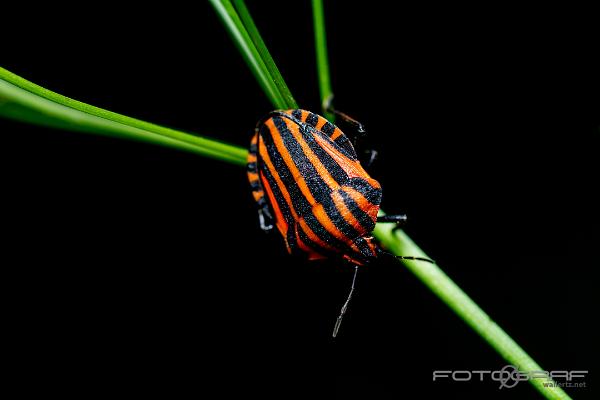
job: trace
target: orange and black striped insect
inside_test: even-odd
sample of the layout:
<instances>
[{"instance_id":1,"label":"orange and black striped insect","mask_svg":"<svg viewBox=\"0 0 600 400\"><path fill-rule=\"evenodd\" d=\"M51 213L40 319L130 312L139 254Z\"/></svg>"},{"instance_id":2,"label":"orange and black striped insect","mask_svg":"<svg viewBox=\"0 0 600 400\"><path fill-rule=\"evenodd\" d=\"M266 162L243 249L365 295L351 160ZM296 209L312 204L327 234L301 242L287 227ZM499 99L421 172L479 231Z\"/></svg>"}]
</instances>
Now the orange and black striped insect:
<instances>
[{"instance_id":1,"label":"orange and black striped insect","mask_svg":"<svg viewBox=\"0 0 600 400\"><path fill-rule=\"evenodd\" d=\"M248 175L254 198L257 203L260 226L265 231L270 231L275 226L284 239L289 254L303 254L311 260L334 257L343 258L355 266L355 273L350 293L333 330L335 337L353 290L358 266L366 265L384 253L376 244L371 234L377 222L403 222L407 217L403 215L377 217L382 197L381 185L365 171L349 138L336 126L320 116L306 110L297 109L284 111L273 111L258 123L252 140L248 157ZM335 112L344 120L354 127L357 135L365 132L362 125L344 114ZM409 259L430 260L413 257L399 257Z\"/></svg>"}]
</instances>

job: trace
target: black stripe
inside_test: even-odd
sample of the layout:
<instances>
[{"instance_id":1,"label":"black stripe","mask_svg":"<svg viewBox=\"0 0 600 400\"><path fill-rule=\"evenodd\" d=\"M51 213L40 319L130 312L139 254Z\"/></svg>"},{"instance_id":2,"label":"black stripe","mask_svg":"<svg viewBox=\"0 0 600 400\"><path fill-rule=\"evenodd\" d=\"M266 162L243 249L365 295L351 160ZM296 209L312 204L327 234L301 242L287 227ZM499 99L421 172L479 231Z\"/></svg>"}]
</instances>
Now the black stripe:
<instances>
[{"instance_id":1,"label":"black stripe","mask_svg":"<svg viewBox=\"0 0 600 400\"><path fill-rule=\"evenodd\" d=\"M360 254L354 253L354 256L360 260L361 261L366 263L377 257L372 253L372 252L371 248L370 248L366 239L361 237L356 240L356 244L360 251ZM360 256L359 255L363 257L357 257L355 256Z\"/></svg>"},{"instance_id":2,"label":"black stripe","mask_svg":"<svg viewBox=\"0 0 600 400\"><path fill-rule=\"evenodd\" d=\"M367 213L363 211L360 207L351 197L351 196L342 189L338 191L342 197L346 206L354 217L368 233L372 232L375 226L375 223Z\"/></svg>"},{"instance_id":3,"label":"black stripe","mask_svg":"<svg viewBox=\"0 0 600 400\"><path fill-rule=\"evenodd\" d=\"M300 109L296 109L292 111L291 115L295 118L301 121L302 113Z\"/></svg>"},{"instance_id":4,"label":"black stripe","mask_svg":"<svg viewBox=\"0 0 600 400\"><path fill-rule=\"evenodd\" d=\"M269 184L272 193L278 206L281 211L288 226L288 229L292 229L296 222L294 219L289 207L286 201L270 171L265 163L262 163L262 172L264 177Z\"/></svg>"},{"instance_id":5,"label":"black stripe","mask_svg":"<svg viewBox=\"0 0 600 400\"><path fill-rule=\"evenodd\" d=\"M297 225L290 225L292 226L288 226L286 241L290 249L290 254L298 254L299 252L298 245L295 233L295 228L296 230Z\"/></svg>"},{"instance_id":6,"label":"black stripe","mask_svg":"<svg viewBox=\"0 0 600 400\"><path fill-rule=\"evenodd\" d=\"M318 116L315 114L311 112L309 112L305 122L311 126L314 127L316 127L318 120Z\"/></svg>"},{"instance_id":7,"label":"black stripe","mask_svg":"<svg viewBox=\"0 0 600 400\"><path fill-rule=\"evenodd\" d=\"M256 180L254 180L250 181L250 185L252 190L255 191L262 190L262 188L257 178Z\"/></svg>"},{"instance_id":8,"label":"black stripe","mask_svg":"<svg viewBox=\"0 0 600 400\"><path fill-rule=\"evenodd\" d=\"M306 200L297 186L288 168L276 147L273 140L272 134L269 128L265 125L261 130L260 133L274 168L292 198L293 206L297 214L302 216L306 213L311 213L311 207ZM303 201L296 202L297 197L298 198ZM273 184L277 184L276 183L273 179ZM272 183L270 179L268 183Z\"/></svg>"},{"instance_id":9,"label":"black stripe","mask_svg":"<svg viewBox=\"0 0 600 400\"><path fill-rule=\"evenodd\" d=\"M316 252L320 254L326 255L327 254L331 252L329 250L322 247L321 246L310 239L300 226L298 226L297 229L300 240L306 245L312 249Z\"/></svg>"},{"instance_id":10,"label":"black stripe","mask_svg":"<svg viewBox=\"0 0 600 400\"><path fill-rule=\"evenodd\" d=\"M314 139L314 134L318 131L304 123L300 123L300 133L311 149L337 183L341 185L346 184L349 179L343 169L333 159ZM308 157L304 153L299 144L288 129L282 118L274 119L277 128L296 164L304 176L303 166L311 167L305 172L319 176ZM319 180L324 185L326 184L319 178ZM297 121L292 120L293 123L297 123ZM298 157L296 160L296 154ZM289 142L290 146L287 145Z\"/></svg>"},{"instance_id":11,"label":"black stripe","mask_svg":"<svg viewBox=\"0 0 600 400\"><path fill-rule=\"evenodd\" d=\"M360 193L370 202L375 205L380 205L382 196L381 189L372 186L365 180L361 178L352 178L349 182L349 186L355 189Z\"/></svg>"},{"instance_id":12,"label":"black stripe","mask_svg":"<svg viewBox=\"0 0 600 400\"><path fill-rule=\"evenodd\" d=\"M348 138L348 137L343 134L342 134L334 141L332 142L335 144L339 147L341 152L345 155L352 160L357 160L357 155L355 150L352 144Z\"/></svg>"},{"instance_id":13,"label":"black stripe","mask_svg":"<svg viewBox=\"0 0 600 400\"><path fill-rule=\"evenodd\" d=\"M352 160L357 160L357 155L355 150L351 143L342 131L340 136L336 140L332 142L337 149L344 155ZM320 129L316 129L316 124L308 124L315 128L315 130L323 134L328 138L325 140L330 140L335 130L336 126L327 121ZM318 118L319 116L312 114Z\"/></svg>"},{"instance_id":14,"label":"black stripe","mask_svg":"<svg viewBox=\"0 0 600 400\"><path fill-rule=\"evenodd\" d=\"M330 137L333 133L335 130L335 125L334 125L328 121L324 125L321 129L321 132Z\"/></svg>"},{"instance_id":15,"label":"black stripe","mask_svg":"<svg viewBox=\"0 0 600 400\"><path fill-rule=\"evenodd\" d=\"M252 172L256 172L257 170L257 166L256 162L252 162L247 164L247 171Z\"/></svg>"},{"instance_id":16,"label":"black stripe","mask_svg":"<svg viewBox=\"0 0 600 400\"><path fill-rule=\"evenodd\" d=\"M349 178L345 171L341 167L336 160L333 159L316 141L314 136L318 132L313 128L304 125L300 131L304 140L333 178L339 185L343 185L347 183ZM329 137L323 140L331 140Z\"/></svg>"},{"instance_id":17,"label":"black stripe","mask_svg":"<svg viewBox=\"0 0 600 400\"><path fill-rule=\"evenodd\" d=\"M256 154L257 152L257 145L256 143L252 143L250 146L249 151L252 154Z\"/></svg>"},{"instance_id":18,"label":"black stripe","mask_svg":"<svg viewBox=\"0 0 600 400\"><path fill-rule=\"evenodd\" d=\"M284 119L274 116L273 120L276 127L277 128L285 146L304 179L315 200L323 205L325 211L337 229L349 240L351 240L359 235L355 228L348 224L335 205L331 196L332 189L324 182L317 171L287 127ZM346 178L342 181L346 183L348 179L344 172L340 168L340 172ZM308 203L300 191L300 196ZM336 168L340 167L336 163L334 163ZM298 185L293 181L294 186ZM310 212L312 216L312 206Z\"/></svg>"}]
</instances>

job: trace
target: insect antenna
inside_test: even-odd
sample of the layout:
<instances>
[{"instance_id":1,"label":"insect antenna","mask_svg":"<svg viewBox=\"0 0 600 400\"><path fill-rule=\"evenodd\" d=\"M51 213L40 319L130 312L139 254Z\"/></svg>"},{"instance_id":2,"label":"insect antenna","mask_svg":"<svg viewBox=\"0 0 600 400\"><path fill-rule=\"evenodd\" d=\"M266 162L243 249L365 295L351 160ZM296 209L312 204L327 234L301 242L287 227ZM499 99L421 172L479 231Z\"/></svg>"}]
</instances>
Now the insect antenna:
<instances>
[{"instance_id":1,"label":"insect antenna","mask_svg":"<svg viewBox=\"0 0 600 400\"><path fill-rule=\"evenodd\" d=\"M347 298L344 304L341 309L334 326L333 335L334 339L337 335L343 318L347 310L348 305L352 297L353 293L355 289L355 283L357 275L358 269L358 265L355 265L355 269L352 282L351 288Z\"/></svg>"}]
</instances>

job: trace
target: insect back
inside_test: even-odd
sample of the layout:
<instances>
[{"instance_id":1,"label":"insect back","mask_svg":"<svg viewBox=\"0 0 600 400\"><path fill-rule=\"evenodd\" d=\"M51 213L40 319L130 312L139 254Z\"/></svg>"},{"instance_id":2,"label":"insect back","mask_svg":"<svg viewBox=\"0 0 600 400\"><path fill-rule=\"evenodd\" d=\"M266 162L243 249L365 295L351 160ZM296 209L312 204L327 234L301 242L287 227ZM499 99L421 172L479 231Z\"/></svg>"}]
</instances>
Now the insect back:
<instances>
[{"instance_id":1,"label":"insect back","mask_svg":"<svg viewBox=\"0 0 600 400\"><path fill-rule=\"evenodd\" d=\"M340 129L322 117L308 111L297 109L284 111L274 111L258 123L251 144L248 160L248 176L255 200L259 209L259 220L262 229L268 231L275 226L284 239L289 253L304 254L311 260L332 257L342 257L357 265L364 265L379 254L370 234L374 228L381 199L381 187L362 167L351 142Z\"/></svg>"}]
</instances>

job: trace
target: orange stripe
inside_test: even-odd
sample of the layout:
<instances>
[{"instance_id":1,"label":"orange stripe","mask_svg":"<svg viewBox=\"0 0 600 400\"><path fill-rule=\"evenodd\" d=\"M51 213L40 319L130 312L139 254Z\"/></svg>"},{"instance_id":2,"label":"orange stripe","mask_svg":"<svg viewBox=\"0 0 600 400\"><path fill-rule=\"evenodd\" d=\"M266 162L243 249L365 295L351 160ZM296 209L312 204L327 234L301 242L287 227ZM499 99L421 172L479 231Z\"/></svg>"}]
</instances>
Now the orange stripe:
<instances>
[{"instance_id":1,"label":"orange stripe","mask_svg":"<svg viewBox=\"0 0 600 400\"><path fill-rule=\"evenodd\" d=\"M298 245L301 250L310 254L313 253L315 253L315 251L302 241L299 235L298 229L297 226L295 231L296 241Z\"/></svg>"},{"instance_id":2,"label":"orange stripe","mask_svg":"<svg viewBox=\"0 0 600 400\"><path fill-rule=\"evenodd\" d=\"M255 201L259 201L260 199L260 198L264 197L264 193L263 190L259 190L257 191L253 191L252 193L255 200Z\"/></svg>"},{"instance_id":3,"label":"orange stripe","mask_svg":"<svg viewBox=\"0 0 600 400\"><path fill-rule=\"evenodd\" d=\"M301 121L306 122L306 120L309 114L309 112L305 110L301 110Z\"/></svg>"},{"instance_id":4,"label":"orange stripe","mask_svg":"<svg viewBox=\"0 0 600 400\"><path fill-rule=\"evenodd\" d=\"M258 174L255 172L248 172L247 174L250 182L254 182L254 181L258 180Z\"/></svg>"},{"instance_id":5,"label":"orange stripe","mask_svg":"<svg viewBox=\"0 0 600 400\"><path fill-rule=\"evenodd\" d=\"M266 147L262 146L260 148L260 153L263 161L269 170L276 182L276 183L289 207L293 217L297 221L298 217L292 204L291 197L274 166L266 149Z\"/></svg>"},{"instance_id":6,"label":"orange stripe","mask_svg":"<svg viewBox=\"0 0 600 400\"><path fill-rule=\"evenodd\" d=\"M299 187L302 193L311 206L317 203L312 194L302 175L296 166L292 158L284 144L282 139L272 119L265 122L272 133L273 140L276 147ZM288 121L285 118L284 121Z\"/></svg>"},{"instance_id":7,"label":"orange stripe","mask_svg":"<svg viewBox=\"0 0 600 400\"><path fill-rule=\"evenodd\" d=\"M291 121L284 119L287 127L302 149L307 158L309 159L326 185L332 189L339 189L340 187L338 183L332 177L329 172L310 148L298 130L298 126L294 123L288 123ZM283 148L294 170L293 175L295 179L297 174L309 193L308 188L288 153L287 150L283 144L281 137L278 137L278 143L276 142L278 149L281 153ZM273 123L271 122L272 126L274 127Z\"/></svg>"},{"instance_id":8,"label":"orange stripe","mask_svg":"<svg viewBox=\"0 0 600 400\"><path fill-rule=\"evenodd\" d=\"M313 213L315 217L324 228L331 234L335 237L342 240L347 241L347 237L340 231L336 227L327 214L325 210L323 205L317 202L312 208Z\"/></svg>"},{"instance_id":9,"label":"orange stripe","mask_svg":"<svg viewBox=\"0 0 600 400\"><path fill-rule=\"evenodd\" d=\"M315 139L320 146L331 156L350 178L361 178L367 181L374 188L380 189L381 187L378 181L370 177L370 176L364 169L358 160L351 160L342 153L336 150L331 143L319 137L315 136Z\"/></svg>"},{"instance_id":10,"label":"orange stripe","mask_svg":"<svg viewBox=\"0 0 600 400\"><path fill-rule=\"evenodd\" d=\"M315 136L315 140L335 161L344 171L349 177L349 178L353 178L357 177L366 179L370 179L369 175L362 167L358 160L352 160L346 156L338 150L334 148L332 143L320 137Z\"/></svg>"},{"instance_id":11,"label":"orange stripe","mask_svg":"<svg viewBox=\"0 0 600 400\"><path fill-rule=\"evenodd\" d=\"M359 266L363 266L364 264L356 259L352 258L353 257L346 254L345 256L344 254L344 258L350 262Z\"/></svg>"},{"instance_id":12,"label":"orange stripe","mask_svg":"<svg viewBox=\"0 0 600 400\"><path fill-rule=\"evenodd\" d=\"M256 154L250 153L249 153L247 158L247 162L249 163L256 162L257 159Z\"/></svg>"},{"instance_id":13,"label":"orange stripe","mask_svg":"<svg viewBox=\"0 0 600 400\"><path fill-rule=\"evenodd\" d=\"M311 261L325 259L327 259L327 256L324 255L319 253L313 252L308 255L308 259Z\"/></svg>"},{"instance_id":14,"label":"orange stripe","mask_svg":"<svg viewBox=\"0 0 600 400\"><path fill-rule=\"evenodd\" d=\"M328 121L324 118L320 116L318 116L318 119L317 124L315 128L318 130L321 130L322 128Z\"/></svg>"},{"instance_id":15,"label":"orange stripe","mask_svg":"<svg viewBox=\"0 0 600 400\"><path fill-rule=\"evenodd\" d=\"M364 238L368 245L374 256L377 257L377 249L372 237L366 237L368 238Z\"/></svg>"},{"instance_id":16,"label":"orange stripe","mask_svg":"<svg viewBox=\"0 0 600 400\"><path fill-rule=\"evenodd\" d=\"M303 219L299 218L294 208L290 195L280 177L278 173L274 167L268 154L265 146L260 146L260 153L262 158L274 179L286 202L294 219L298 223L309 238L314 242L325 248L333 250L333 248L319 238L310 228ZM268 119L267 124L270 122L274 130L273 121ZM280 135L273 135L275 139ZM289 154L287 154L288 158Z\"/></svg>"},{"instance_id":17,"label":"orange stripe","mask_svg":"<svg viewBox=\"0 0 600 400\"><path fill-rule=\"evenodd\" d=\"M261 180L263 184L269 198L271 206L275 215L276 223L277 228L283 236L289 253L291 250L287 241L287 235L288 227L287 222L284 217L276 200L273 193L268 181L264 177L261 172Z\"/></svg>"},{"instance_id":18,"label":"orange stripe","mask_svg":"<svg viewBox=\"0 0 600 400\"><path fill-rule=\"evenodd\" d=\"M258 140L258 138L257 140L258 134L255 133L252 138L251 140L251 144L256 144Z\"/></svg>"},{"instance_id":19,"label":"orange stripe","mask_svg":"<svg viewBox=\"0 0 600 400\"><path fill-rule=\"evenodd\" d=\"M299 220L298 219L298 224L302 229L309 239L318 244L318 245L331 251L340 251L335 249L331 246L325 242L320 239L312 230L307 224L303 218Z\"/></svg>"},{"instance_id":20,"label":"orange stripe","mask_svg":"<svg viewBox=\"0 0 600 400\"><path fill-rule=\"evenodd\" d=\"M358 230L358 231L361 236L367 232L366 230L354 216L348 208L345 203L341 195L337 190L332 193L332 198L336 207L347 223L353 227Z\"/></svg>"},{"instance_id":21,"label":"orange stripe","mask_svg":"<svg viewBox=\"0 0 600 400\"><path fill-rule=\"evenodd\" d=\"M377 213L380 208L369 201L359 192L355 189L349 186L344 186L343 190L354 200L362 211L366 213L370 216L372 220L376 222L377 217Z\"/></svg>"},{"instance_id":22,"label":"orange stripe","mask_svg":"<svg viewBox=\"0 0 600 400\"><path fill-rule=\"evenodd\" d=\"M342 135L342 131L338 128L336 127L334 130L334 131L331 136L330 136L332 140L336 140L338 138Z\"/></svg>"}]
</instances>

